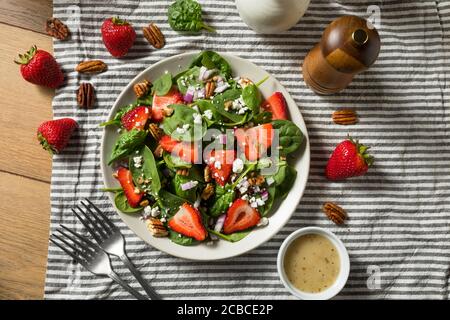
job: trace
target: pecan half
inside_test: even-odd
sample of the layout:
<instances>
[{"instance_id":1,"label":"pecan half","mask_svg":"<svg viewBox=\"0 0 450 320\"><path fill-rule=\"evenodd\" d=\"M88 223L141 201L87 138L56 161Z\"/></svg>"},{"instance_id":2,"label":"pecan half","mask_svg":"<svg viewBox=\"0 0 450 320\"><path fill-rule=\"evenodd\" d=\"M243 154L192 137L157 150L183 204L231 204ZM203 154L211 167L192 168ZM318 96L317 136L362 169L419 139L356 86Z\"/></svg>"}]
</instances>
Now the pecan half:
<instances>
[{"instance_id":1,"label":"pecan half","mask_svg":"<svg viewBox=\"0 0 450 320\"><path fill-rule=\"evenodd\" d=\"M204 171L204 179L206 183L207 181L207 183L211 181L211 170L209 166L205 166Z\"/></svg>"},{"instance_id":2,"label":"pecan half","mask_svg":"<svg viewBox=\"0 0 450 320\"><path fill-rule=\"evenodd\" d=\"M323 205L322 209L323 211L330 220L339 225L344 223L344 221L347 217L347 214L345 210L341 207L331 202L327 202Z\"/></svg>"},{"instance_id":3,"label":"pecan half","mask_svg":"<svg viewBox=\"0 0 450 320\"><path fill-rule=\"evenodd\" d=\"M133 87L133 89L137 97L140 98L146 95L148 92L151 86L151 83L147 80L143 80L142 82L136 83Z\"/></svg>"},{"instance_id":4,"label":"pecan half","mask_svg":"<svg viewBox=\"0 0 450 320\"><path fill-rule=\"evenodd\" d=\"M208 99L212 96L213 96L216 86L214 81L208 81L205 85L205 98Z\"/></svg>"},{"instance_id":5,"label":"pecan half","mask_svg":"<svg viewBox=\"0 0 450 320\"><path fill-rule=\"evenodd\" d=\"M144 36L151 45L158 49L160 49L164 46L165 42L165 38L164 36L157 25L153 23L151 23L146 27L142 29Z\"/></svg>"},{"instance_id":6,"label":"pecan half","mask_svg":"<svg viewBox=\"0 0 450 320\"><path fill-rule=\"evenodd\" d=\"M96 73L100 73L106 70L107 66L103 61L99 60L89 60L81 62L75 67L76 71L80 73L92 74Z\"/></svg>"},{"instance_id":7,"label":"pecan half","mask_svg":"<svg viewBox=\"0 0 450 320\"><path fill-rule=\"evenodd\" d=\"M49 18L48 20L47 18L45 29L47 33L48 34L53 37L60 40L66 40L70 34L70 32L67 26L60 20L56 18Z\"/></svg>"},{"instance_id":8,"label":"pecan half","mask_svg":"<svg viewBox=\"0 0 450 320\"><path fill-rule=\"evenodd\" d=\"M94 88L92 84L90 83L81 83L77 94L77 101L80 107L88 109L92 108L93 104L94 104L95 98Z\"/></svg>"},{"instance_id":9,"label":"pecan half","mask_svg":"<svg viewBox=\"0 0 450 320\"><path fill-rule=\"evenodd\" d=\"M183 176L188 176L189 172L189 170L185 168L181 169L178 169L176 172L176 174Z\"/></svg>"},{"instance_id":10,"label":"pecan half","mask_svg":"<svg viewBox=\"0 0 450 320\"><path fill-rule=\"evenodd\" d=\"M163 130L156 124L155 123L151 123L148 129L150 133L156 141L159 141L164 134Z\"/></svg>"},{"instance_id":11,"label":"pecan half","mask_svg":"<svg viewBox=\"0 0 450 320\"><path fill-rule=\"evenodd\" d=\"M209 199L214 193L214 185L212 183L208 183L204 189L203 190L201 196L202 199L205 200Z\"/></svg>"},{"instance_id":12,"label":"pecan half","mask_svg":"<svg viewBox=\"0 0 450 320\"><path fill-rule=\"evenodd\" d=\"M248 178L248 181L250 185L254 186L258 186L262 185L265 181L265 180L264 176L260 175L257 176Z\"/></svg>"},{"instance_id":13,"label":"pecan half","mask_svg":"<svg viewBox=\"0 0 450 320\"><path fill-rule=\"evenodd\" d=\"M152 217L150 218L145 220L146 222L147 228L154 237L164 237L168 235L168 231L167 230L161 221L158 219Z\"/></svg>"},{"instance_id":14,"label":"pecan half","mask_svg":"<svg viewBox=\"0 0 450 320\"><path fill-rule=\"evenodd\" d=\"M153 153L154 153L155 157L160 158L163 156L163 151L164 151L162 147L160 146L162 145L158 145L155 149Z\"/></svg>"},{"instance_id":15,"label":"pecan half","mask_svg":"<svg viewBox=\"0 0 450 320\"><path fill-rule=\"evenodd\" d=\"M336 110L332 115L332 119L336 124L343 125L349 125L357 123L358 121L357 113L354 110L350 109L339 109L341 110Z\"/></svg>"},{"instance_id":16,"label":"pecan half","mask_svg":"<svg viewBox=\"0 0 450 320\"><path fill-rule=\"evenodd\" d=\"M244 88L249 85L253 84L253 83L250 79L245 77L241 77L238 81L238 84L243 88Z\"/></svg>"},{"instance_id":17,"label":"pecan half","mask_svg":"<svg viewBox=\"0 0 450 320\"><path fill-rule=\"evenodd\" d=\"M142 207L144 207L149 205L149 200L145 199L146 200L143 200L138 204Z\"/></svg>"}]
</instances>

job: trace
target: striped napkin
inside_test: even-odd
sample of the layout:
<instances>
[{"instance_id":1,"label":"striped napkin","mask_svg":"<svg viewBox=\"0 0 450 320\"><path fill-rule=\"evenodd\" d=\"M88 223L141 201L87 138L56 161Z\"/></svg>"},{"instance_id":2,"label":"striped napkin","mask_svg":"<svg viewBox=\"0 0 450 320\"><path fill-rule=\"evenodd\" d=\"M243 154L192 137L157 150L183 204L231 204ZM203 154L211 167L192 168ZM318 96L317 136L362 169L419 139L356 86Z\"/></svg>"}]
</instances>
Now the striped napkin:
<instances>
[{"instance_id":1,"label":"striped napkin","mask_svg":"<svg viewBox=\"0 0 450 320\"><path fill-rule=\"evenodd\" d=\"M287 299L292 298L280 282L276 270L276 255L282 241L292 232L301 227L313 225L327 228L337 234L347 246L351 261L351 271L347 285L337 298L450 298L449 268L450 258L450 102L448 78L450 67L450 1L351 0L343 1L312 0L307 13L293 29L276 35L257 35L241 21L233 0L201 1L205 22L217 29L217 33L202 32L198 35L180 35L170 29L167 22L167 7L171 1L144 1L126 0L84 1L54 0L54 16L67 23L73 35L69 41L54 43L55 56L66 72L68 83L56 93L53 103L54 117L73 117L82 126L65 153L54 157L51 194L51 231L61 224L84 231L69 209L82 198L88 197L111 217L126 237L131 259L163 298L234 299ZM150 247L131 232L118 217L109 201L99 189L103 186L99 153L102 130L98 126L107 116L117 96L133 77L150 65L170 56L188 51L207 49L231 53L254 62L275 76L293 96L307 124L311 145L311 170L306 191L291 220L272 240L247 254L226 261L210 262L194 262L175 258ZM378 11L381 15L376 23L383 43L379 58L373 67L357 77L343 93L325 97L316 95L304 85L300 67L305 54L319 40L323 30L329 22L344 14L353 14L367 18ZM45 291L46 299L127 299L132 297L108 279L93 276L50 243ZM334 146L349 134L371 147L376 162L365 176L338 183L327 182L323 175L324 166ZM128 20L136 27L138 37L132 50L125 59L113 59L101 42L100 26L105 18L117 15ZM323 216L320 208L325 201L336 201L348 211L350 218L344 227L337 227ZM90 81L96 88L97 101L94 110L80 110L76 104L76 91L81 81ZM167 44L162 50L152 49L139 30L151 21L155 22L166 36ZM90 77L73 72L74 66L84 59L101 59L110 66L106 73ZM352 127L337 126L331 122L331 113L339 107L356 108L361 121ZM134 281L124 266L114 260L118 273L130 281Z\"/></svg>"}]
</instances>

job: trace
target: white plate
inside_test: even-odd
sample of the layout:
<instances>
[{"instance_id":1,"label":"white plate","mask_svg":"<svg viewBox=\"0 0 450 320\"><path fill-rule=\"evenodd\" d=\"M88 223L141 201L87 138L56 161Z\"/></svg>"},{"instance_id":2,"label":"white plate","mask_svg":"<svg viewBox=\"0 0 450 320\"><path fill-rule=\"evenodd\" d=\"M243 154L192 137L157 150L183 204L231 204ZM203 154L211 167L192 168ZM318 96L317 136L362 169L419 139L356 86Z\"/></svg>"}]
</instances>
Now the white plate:
<instances>
[{"instance_id":1,"label":"white plate","mask_svg":"<svg viewBox=\"0 0 450 320\"><path fill-rule=\"evenodd\" d=\"M141 214L125 214L117 210L119 215L132 231L149 244L154 247L171 255L192 260L216 260L228 258L239 255L254 249L274 236L289 220L303 194L308 177L310 161L310 154L309 141L306 126L296 104L284 87L271 75L268 80L261 85L260 90L265 98L276 91L282 92L287 102L291 118L303 132L305 138L300 155L293 164L298 172L296 180L286 199L271 214L269 218L269 224L265 227L255 229L246 237L237 243L231 243L224 240L216 241L216 245L210 246L203 244L192 246L183 246L175 244L167 238L156 238L151 235L143 222L139 218ZM107 119L111 120L120 107L134 102L136 98L132 88L134 84L145 79L154 80L167 71L174 75L186 69L197 52L191 52L170 57L151 66L142 72L126 86L117 99ZM107 160L118 136L117 128L111 126L104 129L101 148L101 166L105 187L110 188L120 186L116 180L112 177L113 171L111 167L107 165ZM257 82L269 74L251 62L229 54L220 53L231 65L234 76L245 76ZM114 206L114 195L109 193L110 199Z\"/></svg>"}]
</instances>

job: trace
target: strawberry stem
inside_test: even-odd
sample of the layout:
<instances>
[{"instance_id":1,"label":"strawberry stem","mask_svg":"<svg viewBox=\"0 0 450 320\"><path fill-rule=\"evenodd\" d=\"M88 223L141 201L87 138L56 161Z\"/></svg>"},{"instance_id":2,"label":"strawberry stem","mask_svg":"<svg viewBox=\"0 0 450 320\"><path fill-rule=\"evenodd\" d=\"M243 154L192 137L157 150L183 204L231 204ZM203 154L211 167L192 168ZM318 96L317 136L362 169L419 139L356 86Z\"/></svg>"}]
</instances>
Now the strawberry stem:
<instances>
[{"instance_id":1,"label":"strawberry stem","mask_svg":"<svg viewBox=\"0 0 450 320\"><path fill-rule=\"evenodd\" d=\"M366 163L369 167L373 164L374 160L374 157L367 153L366 153L369 148L370 150L370 147L359 143L359 140L354 140L349 134L348 136L348 140L352 142L355 146L357 150L359 155L362 156Z\"/></svg>"},{"instance_id":2,"label":"strawberry stem","mask_svg":"<svg viewBox=\"0 0 450 320\"><path fill-rule=\"evenodd\" d=\"M34 45L24 54L19 54L18 57L19 57L18 61L16 60L13 61L17 64L25 65L28 64L31 59L33 58L37 51L37 49L36 45Z\"/></svg>"},{"instance_id":3,"label":"strawberry stem","mask_svg":"<svg viewBox=\"0 0 450 320\"><path fill-rule=\"evenodd\" d=\"M128 25L129 23L125 20L121 19L117 16L118 17L112 17L112 19L111 19L114 24L117 25Z\"/></svg>"},{"instance_id":4,"label":"strawberry stem","mask_svg":"<svg viewBox=\"0 0 450 320\"><path fill-rule=\"evenodd\" d=\"M38 133L37 136L38 140L44 149L46 150L52 155L59 152L57 150L49 143L48 142L44 136L40 133Z\"/></svg>"}]
</instances>

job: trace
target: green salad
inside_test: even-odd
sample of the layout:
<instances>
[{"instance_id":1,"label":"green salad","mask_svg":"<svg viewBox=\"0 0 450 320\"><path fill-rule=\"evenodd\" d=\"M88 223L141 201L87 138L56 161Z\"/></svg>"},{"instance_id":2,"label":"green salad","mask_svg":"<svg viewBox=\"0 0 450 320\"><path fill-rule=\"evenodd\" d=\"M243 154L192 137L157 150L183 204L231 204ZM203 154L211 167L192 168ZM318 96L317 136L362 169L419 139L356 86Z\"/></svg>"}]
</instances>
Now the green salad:
<instances>
[{"instance_id":1,"label":"green salad","mask_svg":"<svg viewBox=\"0 0 450 320\"><path fill-rule=\"evenodd\" d=\"M282 92L274 92L270 97L263 97L259 89L266 79L250 79L233 75L231 65L220 55L212 51L203 51L196 56L187 69L175 75L165 73L156 79L148 80L135 84L136 100L133 104L123 106L111 120L101 125L106 126L116 126L120 134L109 155L108 163L115 171L114 175L121 187L104 190L115 193L115 204L118 210L128 214L141 214L151 234L156 237L168 237L174 242L181 245L191 245L206 241L209 245L220 239L232 242L240 241L255 228L263 227L268 224L271 209L286 197L295 181L297 172L289 162L302 143L304 137L300 129L290 120L287 104Z\"/></svg>"}]
</instances>

